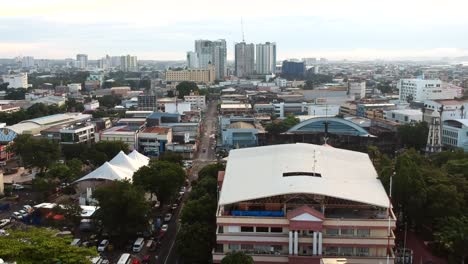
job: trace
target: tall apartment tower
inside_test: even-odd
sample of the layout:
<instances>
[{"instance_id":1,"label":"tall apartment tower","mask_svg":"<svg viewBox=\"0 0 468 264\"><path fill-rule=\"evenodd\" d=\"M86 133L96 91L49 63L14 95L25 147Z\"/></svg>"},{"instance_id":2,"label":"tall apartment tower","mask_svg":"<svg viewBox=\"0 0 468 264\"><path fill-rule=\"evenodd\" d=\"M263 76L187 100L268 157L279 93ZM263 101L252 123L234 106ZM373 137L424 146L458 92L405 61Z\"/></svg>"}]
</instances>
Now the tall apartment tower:
<instances>
[{"instance_id":1,"label":"tall apartment tower","mask_svg":"<svg viewBox=\"0 0 468 264\"><path fill-rule=\"evenodd\" d=\"M26 56L22 58L22 67L25 68L29 68L34 67L35 64L34 57L30 56Z\"/></svg>"},{"instance_id":2,"label":"tall apartment tower","mask_svg":"<svg viewBox=\"0 0 468 264\"><path fill-rule=\"evenodd\" d=\"M271 74L275 72L276 64L276 43L273 43L267 42L264 44L257 44L256 47L256 73L259 74Z\"/></svg>"},{"instance_id":3,"label":"tall apartment tower","mask_svg":"<svg viewBox=\"0 0 468 264\"><path fill-rule=\"evenodd\" d=\"M195 52L198 54L199 68L207 68L210 63L215 66L215 71L216 79L221 79L225 76L226 68L226 61L227 57L226 42L224 39L214 41L206 40L195 40Z\"/></svg>"},{"instance_id":4,"label":"tall apartment tower","mask_svg":"<svg viewBox=\"0 0 468 264\"><path fill-rule=\"evenodd\" d=\"M189 51L187 53L187 67L190 69L195 69L199 68L199 61L198 54L197 52Z\"/></svg>"},{"instance_id":5,"label":"tall apartment tower","mask_svg":"<svg viewBox=\"0 0 468 264\"><path fill-rule=\"evenodd\" d=\"M77 64L76 66L81 69L86 69L88 65L88 55L86 54L78 54L76 56L76 60Z\"/></svg>"},{"instance_id":6,"label":"tall apartment tower","mask_svg":"<svg viewBox=\"0 0 468 264\"><path fill-rule=\"evenodd\" d=\"M133 72L138 71L138 67L137 58L136 56L125 55L127 56L121 56L121 61L120 66L122 71L127 72Z\"/></svg>"},{"instance_id":7,"label":"tall apartment tower","mask_svg":"<svg viewBox=\"0 0 468 264\"><path fill-rule=\"evenodd\" d=\"M238 77L246 77L254 73L255 61L255 49L254 44L247 44L244 42L240 42L235 45L235 75Z\"/></svg>"}]
</instances>

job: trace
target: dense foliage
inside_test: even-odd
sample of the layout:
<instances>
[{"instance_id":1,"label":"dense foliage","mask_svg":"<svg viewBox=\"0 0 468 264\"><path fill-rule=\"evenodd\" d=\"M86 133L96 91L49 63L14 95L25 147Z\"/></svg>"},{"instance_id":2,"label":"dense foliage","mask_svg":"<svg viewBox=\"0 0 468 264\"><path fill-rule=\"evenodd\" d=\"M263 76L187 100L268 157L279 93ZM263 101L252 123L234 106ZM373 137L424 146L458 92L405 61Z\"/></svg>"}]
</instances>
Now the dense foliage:
<instances>
[{"instance_id":1,"label":"dense foliage","mask_svg":"<svg viewBox=\"0 0 468 264\"><path fill-rule=\"evenodd\" d=\"M66 160L78 159L84 163L90 163L96 166L100 166L105 162L111 159L121 151L128 153L128 146L125 142L121 141L101 141L97 143L92 145L83 144L63 145L61 148L62 154Z\"/></svg>"},{"instance_id":2,"label":"dense foliage","mask_svg":"<svg viewBox=\"0 0 468 264\"><path fill-rule=\"evenodd\" d=\"M176 86L176 87L178 98L183 99L185 95L190 95L191 92L197 92L200 90L195 82L184 81L180 83Z\"/></svg>"},{"instance_id":3,"label":"dense foliage","mask_svg":"<svg viewBox=\"0 0 468 264\"><path fill-rule=\"evenodd\" d=\"M299 123L300 122L298 118L297 118L292 115L288 115L285 119L281 120L277 119L266 125L265 128L268 132L268 133L275 134L279 134L285 132L295 125Z\"/></svg>"},{"instance_id":4,"label":"dense foliage","mask_svg":"<svg viewBox=\"0 0 468 264\"><path fill-rule=\"evenodd\" d=\"M30 227L24 230L8 230L9 236L0 236L0 256L5 261L15 261L24 264L46 264L55 263L72 264L91 263L90 257L98 255L95 248L78 247L70 245L72 237L58 237L54 235L60 231L42 228L34 228Z\"/></svg>"},{"instance_id":5,"label":"dense foliage","mask_svg":"<svg viewBox=\"0 0 468 264\"><path fill-rule=\"evenodd\" d=\"M25 166L30 167L37 167L41 169L41 171L48 167L52 164L56 162L60 157L60 152L58 144L51 141L45 138L34 138L30 135L24 134L26 135L19 135L14 139L14 143L11 147L11 150L17 154L20 155Z\"/></svg>"},{"instance_id":6,"label":"dense foliage","mask_svg":"<svg viewBox=\"0 0 468 264\"><path fill-rule=\"evenodd\" d=\"M219 170L224 170L223 164L212 164L205 167L198 173L199 177L197 181L193 183L193 187L188 200L181 213L181 228L177 236L177 248L186 263L201 264L208 263L212 260L212 256L211 252L217 242L215 237L216 225L217 189L217 175Z\"/></svg>"},{"instance_id":7,"label":"dense foliage","mask_svg":"<svg viewBox=\"0 0 468 264\"><path fill-rule=\"evenodd\" d=\"M253 264L254 262L252 257L244 253L244 252L239 251L237 252L230 252L222 259L221 264Z\"/></svg>"},{"instance_id":8,"label":"dense foliage","mask_svg":"<svg viewBox=\"0 0 468 264\"><path fill-rule=\"evenodd\" d=\"M398 135L401 141L402 145L408 148L414 148L418 150L422 150L426 146L429 129L427 122L418 122L416 123L405 124L398 126Z\"/></svg>"}]
</instances>

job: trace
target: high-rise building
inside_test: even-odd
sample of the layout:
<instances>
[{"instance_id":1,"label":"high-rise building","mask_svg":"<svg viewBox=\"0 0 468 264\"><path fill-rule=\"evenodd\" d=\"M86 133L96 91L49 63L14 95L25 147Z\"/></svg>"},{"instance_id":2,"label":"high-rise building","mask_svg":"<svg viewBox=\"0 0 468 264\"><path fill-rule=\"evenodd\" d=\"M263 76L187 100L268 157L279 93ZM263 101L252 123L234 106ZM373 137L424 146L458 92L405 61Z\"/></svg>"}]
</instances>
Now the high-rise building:
<instances>
[{"instance_id":1,"label":"high-rise building","mask_svg":"<svg viewBox=\"0 0 468 264\"><path fill-rule=\"evenodd\" d=\"M109 59L111 60L111 66L109 67L120 67L121 63L121 57L119 56L113 56Z\"/></svg>"},{"instance_id":2,"label":"high-rise building","mask_svg":"<svg viewBox=\"0 0 468 264\"><path fill-rule=\"evenodd\" d=\"M275 73L276 65L276 44L274 43L267 42L264 44L257 44L256 47L256 73L259 74L270 74Z\"/></svg>"},{"instance_id":3,"label":"high-rise building","mask_svg":"<svg viewBox=\"0 0 468 264\"><path fill-rule=\"evenodd\" d=\"M195 51L198 55L199 67L202 68L207 68L210 63L214 65L215 69L216 79L221 79L225 76L226 70L226 61L227 57L226 42L224 39L214 41L206 40L195 40Z\"/></svg>"},{"instance_id":4,"label":"high-rise building","mask_svg":"<svg viewBox=\"0 0 468 264\"><path fill-rule=\"evenodd\" d=\"M108 55L106 55L106 56L102 58L99 60L98 61L98 67L99 69L103 69L105 70L111 67L111 57Z\"/></svg>"},{"instance_id":5,"label":"high-rise building","mask_svg":"<svg viewBox=\"0 0 468 264\"><path fill-rule=\"evenodd\" d=\"M138 95L138 110L149 111L157 111L157 99L156 95L150 94L140 94L142 95Z\"/></svg>"},{"instance_id":6,"label":"high-rise building","mask_svg":"<svg viewBox=\"0 0 468 264\"><path fill-rule=\"evenodd\" d=\"M195 69L199 68L199 63L198 54L197 52L189 51L187 53L187 67L190 69Z\"/></svg>"},{"instance_id":7,"label":"high-rise building","mask_svg":"<svg viewBox=\"0 0 468 264\"><path fill-rule=\"evenodd\" d=\"M88 55L84 54L78 54L76 56L76 60L77 64L76 66L81 69L86 69L88 65Z\"/></svg>"},{"instance_id":8,"label":"high-rise building","mask_svg":"<svg viewBox=\"0 0 468 264\"><path fill-rule=\"evenodd\" d=\"M297 78L300 78L304 76L305 72L305 62L301 62L295 61L286 60L282 62L282 73L285 77L286 76Z\"/></svg>"},{"instance_id":9,"label":"high-rise building","mask_svg":"<svg viewBox=\"0 0 468 264\"><path fill-rule=\"evenodd\" d=\"M315 58L302 58L302 61L304 61L307 67L308 66L312 66L316 64L317 63L317 59Z\"/></svg>"},{"instance_id":10,"label":"high-rise building","mask_svg":"<svg viewBox=\"0 0 468 264\"><path fill-rule=\"evenodd\" d=\"M17 73L19 74L15 74L3 75L2 78L4 83L8 83L10 84L6 87L9 89L23 88L26 89L28 88L28 78L27 73Z\"/></svg>"},{"instance_id":11,"label":"high-rise building","mask_svg":"<svg viewBox=\"0 0 468 264\"><path fill-rule=\"evenodd\" d=\"M235 75L238 77L246 77L254 73L255 61L255 49L254 44L247 44L244 42L235 44Z\"/></svg>"},{"instance_id":12,"label":"high-rise building","mask_svg":"<svg viewBox=\"0 0 468 264\"><path fill-rule=\"evenodd\" d=\"M29 68L34 67L35 62L34 61L34 57L30 56L26 56L22 58L22 67L25 68Z\"/></svg>"},{"instance_id":13,"label":"high-rise building","mask_svg":"<svg viewBox=\"0 0 468 264\"><path fill-rule=\"evenodd\" d=\"M127 56L121 56L121 60L120 65L121 70L125 72L133 72L138 71L138 67L137 58L136 56L125 55Z\"/></svg>"}]
</instances>

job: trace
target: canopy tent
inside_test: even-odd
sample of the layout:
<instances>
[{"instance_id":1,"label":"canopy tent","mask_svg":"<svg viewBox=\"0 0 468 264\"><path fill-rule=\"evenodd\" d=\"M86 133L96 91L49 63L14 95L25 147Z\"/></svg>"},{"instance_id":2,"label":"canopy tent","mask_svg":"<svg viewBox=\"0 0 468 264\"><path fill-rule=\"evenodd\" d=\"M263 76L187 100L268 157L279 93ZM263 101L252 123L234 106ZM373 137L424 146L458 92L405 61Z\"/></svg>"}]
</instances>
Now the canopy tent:
<instances>
[{"instance_id":1,"label":"canopy tent","mask_svg":"<svg viewBox=\"0 0 468 264\"><path fill-rule=\"evenodd\" d=\"M110 161L105 163L90 173L74 182L79 182L87 180L94 180L98 179L114 181L117 180L132 180L133 174L136 171L149 163L149 158L141 154L134 150L128 157L122 150Z\"/></svg>"}]
</instances>

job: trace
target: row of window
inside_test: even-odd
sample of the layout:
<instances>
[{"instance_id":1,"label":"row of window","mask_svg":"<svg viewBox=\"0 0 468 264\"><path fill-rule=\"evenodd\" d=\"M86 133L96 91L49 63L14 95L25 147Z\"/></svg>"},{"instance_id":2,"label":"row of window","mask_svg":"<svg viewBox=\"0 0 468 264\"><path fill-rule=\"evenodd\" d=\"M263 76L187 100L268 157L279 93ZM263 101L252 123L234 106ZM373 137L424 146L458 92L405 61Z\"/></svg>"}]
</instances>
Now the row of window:
<instances>
[{"instance_id":1,"label":"row of window","mask_svg":"<svg viewBox=\"0 0 468 264\"><path fill-rule=\"evenodd\" d=\"M444 130L442 132L443 135L448 136L454 138L458 138L458 133L454 131ZM467 134L468 136L468 131Z\"/></svg>"},{"instance_id":2,"label":"row of window","mask_svg":"<svg viewBox=\"0 0 468 264\"><path fill-rule=\"evenodd\" d=\"M370 249L365 247L355 247L357 248L349 247L324 247L323 251L323 255L328 256L370 256Z\"/></svg>"},{"instance_id":3,"label":"row of window","mask_svg":"<svg viewBox=\"0 0 468 264\"><path fill-rule=\"evenodd\" d=\"M241 232L245 232L250 233L254 232L259 233L283 233L283 228L281 227L264 227L244 226L227 226L226 228L227 230L226 231L230 233ZM224 233L224 229L225 227L219 225L218 229L218 233Z\"/></svg>"},{"instance_id":4,"label":"row of window","mask_svg":"<svg viewBox=\"0 0 468 264\"><path fill-rule=\"evenodd\" d=\"M230 233L242 232L249 233L283 233L283 227L265 227L243 226L227 226L226 231ZM342 228L329 228L324 231L324 235L331 236L347 236L366 237L370 237L370 229L364 229ZM313 235L313 231L302 230L302 235ZM224 227L219 225L218 229L218 233L224 233Z\"/></svg>"},{"instance_id":5,"label":"row of window","mask_svg":"<svg viewBox=\"0 0 468 264\"><path fill-rule=\"evenodd\" d=\"M337 229L339 228L335 229L327 229L325 230L325 234L328 236L350 236L365 237L369 237L370 235L370 229L361 229L343 228Z\"/></svg>"}]
</instances>

